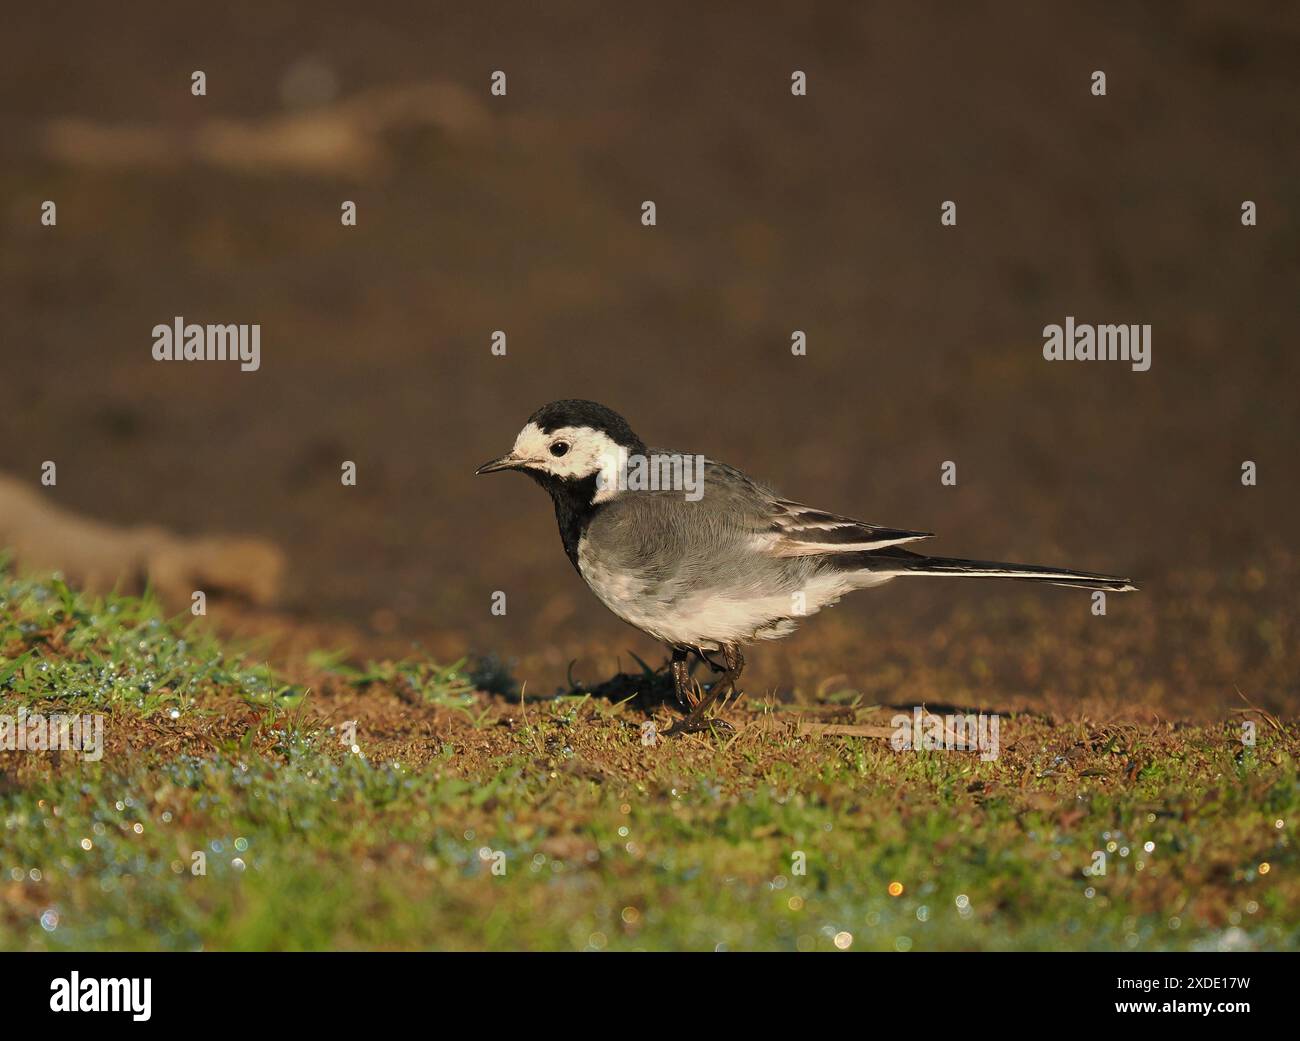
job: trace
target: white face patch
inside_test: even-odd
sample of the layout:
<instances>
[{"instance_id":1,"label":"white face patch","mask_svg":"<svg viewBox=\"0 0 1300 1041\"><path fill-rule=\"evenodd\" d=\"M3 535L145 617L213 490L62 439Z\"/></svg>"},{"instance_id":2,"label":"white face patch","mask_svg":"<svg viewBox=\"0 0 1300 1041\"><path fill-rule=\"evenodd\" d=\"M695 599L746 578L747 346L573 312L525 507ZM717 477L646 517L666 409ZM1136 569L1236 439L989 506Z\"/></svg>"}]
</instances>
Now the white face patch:
<instances>
[{"instance_id":1,"label":"white face patch","mask_svg":"<svg viewBox=\"0 0 1300 1041\"><path fill-rule=\"evenodd\" d=\"M598 479L598 490L593 501L603 501L616 493L616 481L610 479L616 474L620 459L619 446L604 432L588 427L567 426L545 433L534 423L529 423L521 431L516 440L512 454L534 468L561 478L582 479L597 473L607 475L604 480ZM562 443L568 446L563 455L555 455L552 448Z\"/></svg>"}]
</instances>

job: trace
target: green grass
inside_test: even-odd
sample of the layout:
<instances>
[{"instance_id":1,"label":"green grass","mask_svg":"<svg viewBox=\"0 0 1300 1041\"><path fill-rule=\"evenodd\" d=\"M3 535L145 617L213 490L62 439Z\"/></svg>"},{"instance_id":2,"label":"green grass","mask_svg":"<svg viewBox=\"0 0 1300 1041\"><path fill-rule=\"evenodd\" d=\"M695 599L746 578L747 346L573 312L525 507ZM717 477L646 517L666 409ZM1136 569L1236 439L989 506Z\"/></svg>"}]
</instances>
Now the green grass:
<instances>
[{"instance_id":1,"label":"green grass","mask_svg":"<svg viewBox=\"0 0 1300 1041\"><path fill-rule=\"evenodd\" d=\"M223 649L216 640L164 619L147 600L81 598L58 583L25 583L0 575L0 715L39 710L105 713L105 756L97 763L39 752L0 751L0 949L198 949L445 948L491 949L835 949L993 949L1289 948L1300 943L1300 892L1293 832L1300 817L1296 727L1259 718L1257 746L1242 747L1239 718L1210 728L1005 718L1002 755L991 763L961 752L898 753L878 738L801 738L782 721L795 712L754 704L731 710L739 735L642 745L643 712L615 698L576 696L524 701L476 694L461 668L406 661L352 668L324 655L295 683ZM1108 851L1105 877L1085 874L1096 850ZM357 752L339 740L349 720L357 721ZM206 856L206 874L191 872L197 852Z\"/></svg>"}]
</instances>

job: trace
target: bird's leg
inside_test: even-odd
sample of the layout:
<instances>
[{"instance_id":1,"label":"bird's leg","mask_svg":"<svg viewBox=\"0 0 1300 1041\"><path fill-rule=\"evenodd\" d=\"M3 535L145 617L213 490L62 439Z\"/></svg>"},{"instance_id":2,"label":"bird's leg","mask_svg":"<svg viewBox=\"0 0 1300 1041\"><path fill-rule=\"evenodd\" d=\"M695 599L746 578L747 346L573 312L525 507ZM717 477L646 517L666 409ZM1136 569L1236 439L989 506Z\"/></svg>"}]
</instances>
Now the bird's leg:
<instances>
[{"instance_id":1,"label":"bird's leg","mask_svg":"<svg viewBox=\"0 0 1300 1041\"><path fill-rule=\"evenodd\" d=\"M705 662L715 673L723 673L729 670L725 663L720 665L710 657L708 653L702 649L696 649L695 652L701 661Z\"/></svg>"},{"instance_id":2,"label":"bird's leg","mask_svg":"<svg viewBox=\"0 0 1300 1041\"><path fill-rule=\"evenodd\" d=\"M688 712L693 708L694 703L690 696L690 672L688 656L688 649L681 647L672 647L672 653L671 672L674 684L676 699L683 710Z\"/></svg>"},{"instance_id":3,"label":"bird's leg","mask_svg":"<svg viewBox=\"0 0 1300 1041\"><path fill-rule=\"evenodd\" d=\"M733 728L723 720L706 718L707 709L723 694L734 691L739 677L746 663L737 645L725 645L723 651L726 666L724 674L711 687L707 694L696 704L685 718L678 721L665 733L669 735L696 732L713 728L730 732Z\"/></svg>"}]
</instances>

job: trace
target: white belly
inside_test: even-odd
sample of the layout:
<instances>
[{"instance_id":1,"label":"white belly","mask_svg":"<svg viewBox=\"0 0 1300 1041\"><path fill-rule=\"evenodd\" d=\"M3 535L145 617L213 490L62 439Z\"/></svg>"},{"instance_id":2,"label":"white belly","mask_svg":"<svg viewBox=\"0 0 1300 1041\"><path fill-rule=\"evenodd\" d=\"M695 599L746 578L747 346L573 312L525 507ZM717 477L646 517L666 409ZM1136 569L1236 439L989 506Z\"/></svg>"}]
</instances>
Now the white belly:
<instances>
[{"instance_id":1,"label":"white belly","mask_svg":"<svg viewBox=\"0 0 1300 1041\"><path fill-rule=\"evenodd\" d=\"M721 588L703 592L676 590L665 596L662 587L651 594L648 583L633 572L611 569L595 561L584 540L578 547L578 570L594 593L614 614L635 627L666 643L714 650L725 644L740 644L783 637L794 631L799 617L812 614L833 603L853 586L847 576L826 576L815 579L797 597L785 591L765 596L743 595Z\"/></svg>"}]
</instances>

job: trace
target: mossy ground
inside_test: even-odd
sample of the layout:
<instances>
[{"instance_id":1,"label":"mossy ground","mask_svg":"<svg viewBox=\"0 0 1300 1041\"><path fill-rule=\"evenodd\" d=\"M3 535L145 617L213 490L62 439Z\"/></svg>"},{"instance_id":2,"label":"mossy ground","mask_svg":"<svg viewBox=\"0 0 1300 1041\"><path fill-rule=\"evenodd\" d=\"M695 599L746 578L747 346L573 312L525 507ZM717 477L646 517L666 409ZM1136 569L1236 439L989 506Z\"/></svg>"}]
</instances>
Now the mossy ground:
<instances>
[{"instance_id":1,"label":"mossy ground","mask_svg":"<svg viewBox=\"0 0 1300 1041\"><path fill-rule=\"evenodd\" d=\"M724 711L737 733L642 742L644 721L669 722L658 675L622 676L596 690L541 698L515 692L498 668L391 661L354 669L322 654L289 678L224 647L200 629L164 619L148 600L83 598L60 584L0 577L0 714L59 711L105 715L103 759L88 763L75 754L0 750L0 949L835 949L1052 949L1289 948L1300 942L1300 888L1293 832L1300 817L1300 726L1248 709L1218 724L1110 723L1019 713L1002 718L998 758L957 751L897 752L881 737L817 736L799 723L887 724L896 710L842 699L798 705L744 698ZM1242 744L1242 720L1256 722L1255 747ZM206 874L193 874L194 853L205 854ZM1086 873L1104 851L1106 875Z\"/></svg>"}]
</instances>

